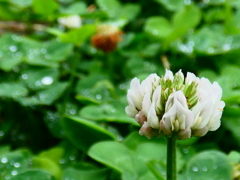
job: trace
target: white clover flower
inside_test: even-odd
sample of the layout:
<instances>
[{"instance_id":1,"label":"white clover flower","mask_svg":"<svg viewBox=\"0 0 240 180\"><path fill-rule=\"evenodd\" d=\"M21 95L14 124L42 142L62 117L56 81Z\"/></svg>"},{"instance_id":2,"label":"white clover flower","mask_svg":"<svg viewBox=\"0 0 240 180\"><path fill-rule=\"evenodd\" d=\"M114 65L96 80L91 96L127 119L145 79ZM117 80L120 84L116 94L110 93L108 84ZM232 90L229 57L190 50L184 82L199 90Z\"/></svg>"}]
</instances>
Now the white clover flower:
<instances>
[{"instance_id":1,"label":"white clover flower","mask_svg":"<svg viewBox=\"0 0 240 180\"><path fill-rule=\"evenodd\" d=\"M192 73L188 72L185 79L184 76L180 69L174 76L170 70L166 70L165 75L161 78L155 74L149 75L141 84L139 79L135 78L131 81L130 88L127 93L128 105L125 110L128 116L134 118L141 126L139 133L149 138L157 136L168 136L177 135L181 139L186 139L192 136L204 136L209 131L215 131L220 127L221 121L220 121L225 103L221 100L222 94L222 90L217 82L211 83L207 78L198 78Z\"/></svg>"},{"instance_id":2,"label":"white clover flower","mask_svg":"<svg viewBox=\"0 0 240 180\"><path fill-rule=\"evenodd\" d=\"M82 26L82 21L79 15L69 15L71 16L62 17L58 18L58 22L59 24L69 28L71 29L72 28L78 28Z\"/></svg>"}]
</instances>

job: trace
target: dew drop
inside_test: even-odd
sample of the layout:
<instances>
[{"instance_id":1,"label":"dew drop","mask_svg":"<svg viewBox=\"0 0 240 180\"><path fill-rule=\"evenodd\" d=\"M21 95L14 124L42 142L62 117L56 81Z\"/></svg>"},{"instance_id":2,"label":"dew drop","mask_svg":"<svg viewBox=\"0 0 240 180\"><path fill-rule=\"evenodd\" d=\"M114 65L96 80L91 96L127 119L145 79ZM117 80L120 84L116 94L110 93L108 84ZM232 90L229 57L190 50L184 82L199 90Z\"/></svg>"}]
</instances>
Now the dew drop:
<instances>
[{"instance_id":1,"label":"dew drop","mask_svg":"<svg viewBox=\"0 0 240 180\"><path fill-rule=\"evenodd\" d=\"M68 158L73 161L74 159L75 161L75 155L74 157L73 155Z\"/></svg>"},{"instance_id":2,"label":"dew drop","mask_svg":"<svg viewBox=\"0 0 240 180\"><path fill-rule=\"evenodd\" d=\"M189 152L190 151L186 148L184 148L183 151L184 154L188 154Z\"/></svg>"},{"instance_id":3,"label":"dew drop","mask_svg":"<svg viewBox=\"0 0 240 180\"><path fill-rule=\"evenodd\" d=\"M16 52L17 51L17 47L15 46L10 46L9 49L11 52Z\"/></svg>"},{"instance_id":4,"label":"dew drop","mask_svg":"<svg viewBox=\"0 0 240 180\"><path fill-rule=\"evenodd\" d=\"M52 57L48 54L47 53L44 57L46 58L44 59L50 59Z\"/></svg>"},{"instance_id":5,"label":"dew drop","mask_svg":"<svg viewBox=\"0 0 240 180\"><path fill-rule=\"evenodd\" d=\"M21 78L25 80L28 79L28 75L27 74L23 74L22 73Z\"/></svg>"},{"instance_id":6,"label":"dew drop","mask_svg":"<svg viewBox=\"0 0 240 180\"><path fill-rule=\"evenodd\" d=\"M11 173L13 176L18 174L19 173L15 170L14 169Z\"/></svg>"},{"instance_id":7,"label":"dew drop","mask_svg":"<svg viewBox=\"0 0 240 180\"><path fill-rule=\"evenodd\" d=\"M0 137L4 136L4 132L2 131L0 131Z\"/></svg>"},{"instance_id":8,"label":"dew drop","mask_svg":"<svg viewBox=\"0 0 240 180\"><path fill-rule=\"evenodd\" d=\"M43 83L41 84L48 85L49 85L53 83L53 78L49 76L44 77L41 81Z\"/></svg>"},{"instance_id":9,"label":"dew drop","mask_svg":"<svg viewBox=\"0 0 240 180\"><path fill-rule=\"evenodd\" d=\"M208 170L207 167L203 167L202 170L206 172Z\"/></svg>"},{"instance_id":10,"label":"dew drop","mask_svg":"<svg viewBox=\"0 0 240 180\"><path fill-rule=\"evenodd\" d=\"M187 5L191 4L191 0L186 0L183 2Z\"/></svg>"},{"instance_id":11,"label":"dew drop","mask_svg":"<svg viewBox=\"0 0 240 180\"><path fill-rule=\"evenodd\" d=\"M5 157L4 156L1 160L2 163L7 163L8 161L9 160Z\"/></svg>"},{"instance_id":12,"label":"dew drop","mask_svg":"<svg viewBox=\"0 0 240 180\"><path fill-rule=\"evenodd\" d=\"M61 159L60 162L60 164L63 164L67 161L65 159Z\"/></svg>"},{"instance_id":13,"label":"dew drop","mask_svg":"<svg viewBox=\"0 0 240 180\"><path fill-rule=\"evenodd\" d=\"M155 35L158 35L160 33L156 30L154 30L151 32Z\"/></svg>"},{"instance_id":14,"label":"dew drop","mask_svg":"<svg viewBox=\"0 0 240 180\"><path fill-rule=\"evenodd\" d=\"M35 84L37 86L39 86L43 84L39 81L36 81Z\"/></svg>"},{"instance_id":15,"label":"dew drop","mask_svg":"<svg viewBox=\"0 0 240 180\"><path fill-rule=\"evenodd\" d=\"M198 167L194 167L191 169L195 172L198 172L199 170L199 168Z\"/></svg>"},{"instance_id":16,"label":"dew drop","mask_svg":"<svg viewBox=\"0 0 240 180\"><path fill-rule=\"evenodd\" d=\"M97 94L96 97L99 101L102 97L100 94Z\"/></svg>"},{"instance_id":17,"label":"dew drop","mask_svg":"<svg viewBox=\"0 0 240 180\"><path fill-rule=\"evenodd\" d=\"M14 162L14 167L16 168L20 167L20 163L16 162L15 164Z\"/></svg>"},{"instance_id":18,"label":"dew drop","mask_svg":"<svg viewBox=\"0 0 240 180\"><path fill-rule=\"evenodd\" d=\"M222 48L223 50L227 51L231 49L231 45L229 44L224 44Z\"/></svg>"},{"instance_id":19,"label":"dew drop","mask_svg":"<svg viewBox=\"0 0 240 180\"><path fill-rule=\"evenodd\" d=\"M213 169L217 169L217 165L215 165L214 164Z\"/></svg>"},{"instance_id":20,"label":"dew drop","mask_svg":"<svg viewBox=\"0 0 240 180\"><path fill-rule=\"evenodd\" d=\"M68 112L73 115L74 114L76 114L76 110L74 109L72 109Z\"/></svg>"},{"instance_id":21,"label":"dew drop","mask_svg":"<svg viewBox=\"0 0 240 180\"><path fill-rule=\"evenodd\" d=\"M207 49L208 53L214 53L214 48L210 47Z\"/></svg>"},{"instance_id":22,"label":"dew drop","mask_svg":"<svg viewBox=\"0 0 240 180\"><path fill-rule=\"evenodd\" d=\"M47 49L45 48L43 48L40 50L42 54L46 54L47 53Z\"/></svg>"}]
</instances>

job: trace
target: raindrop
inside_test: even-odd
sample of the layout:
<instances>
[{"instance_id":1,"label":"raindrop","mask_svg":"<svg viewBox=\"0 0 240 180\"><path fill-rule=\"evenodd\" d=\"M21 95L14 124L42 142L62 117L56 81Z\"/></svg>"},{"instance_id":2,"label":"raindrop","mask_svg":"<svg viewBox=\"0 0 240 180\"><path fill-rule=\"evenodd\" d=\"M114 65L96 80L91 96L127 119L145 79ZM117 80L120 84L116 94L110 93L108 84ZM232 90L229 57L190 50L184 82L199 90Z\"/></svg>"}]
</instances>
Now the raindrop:
<instances>
[{"instance_id":1,"label":"raindrop","mask_svg":"<svg viewBox=\"0 0 240 180\"><path fill-rule=\"evenodd\" d=\"M48 54L47 53L44 57L46 58L44 59L50 59L52 57Z\"/></svg>"},{"instance_id":2,"label":"raindrop","mask_svg":"<svg viewBox=\"0 0 240 180\"><path fill-rule=\"evenodd\" d=\"M15 170L14 169L11 173L13 176L18 174L19 173Z\"/></svg>"},{"instance_id":3,"label":"raindrop","mask_svg":"<svg viewBox=\"0 0 240 180\"><path fill-rule=\"evenodd\" d=\"M190 151L186 148L184 148L183 151L184 154L188 154L189 152Z\"/></svg>"},{"instance_id":4,"label":"raindrop","mask_svg":"<svg viewBox=\"0 0 240 180\"><path fill-rule=\"evenodd\" d=\"M37 86L39 86L43 84L39 81L36 81L35 84Z\"/></svg>"},{"instance_id":5,"label":"raindrop","mask_svg":"<svg viewBox=\"0 0 240 180\"><path fill-rule=\"evenodd\" d=\"M191 4L191 0L185 0L185 4L187 5Z\"/></svg>"},{"instance_id":6,"label":"raindrop","mask_svg":"<svg viewBox=\"0 0 240 180\"><path fill-rule=\"evenodd\" d=\"M126 85L124 84L120 84L119 88L123 90L126 89Z\"/></svg>"},{"instance_id":7,"label":"raindrop","mask_svg":"<svg viewBox=\"0 0 240 180\"><path fill-rule=\"evenodd\" d=\"M223 48L223 50L227 51L231 49L231 48L230 44L224 44L222 48Z\"/></svg>"},{"instance_id":8,"label":"raindrop","mask_svg":"<svg viewBox=\"0 0 240 180\"><path fill-rule=\"evenodd\" d=\"M203 167L202 170L206 172L208 170L207 167Z\"/></svg>"},{"instance_id":9,"label":"raindrop","mask_svg":"<svg viewBox=\"0 0 240 180\"><path fill-rule=\"evenodd\" d=\"M151 32L155 35L158 35L160 33L156 30L154 30Z\"/></svg>"},{"instance_id":10,"label":"raindrop","mask_svg":"<svg viewBox=\"0 0 240 180\"><path fill-rule=\"evenodd\" d=\"M96 97L99 101L102 97L100 94L97 94Z\"/></svg>"},{"instance_id":11,"label":"raindrop","mask_svg":"<svg viewBox=\"0 0 240 180\"><path fill-rule=\"evenodd\" d=\"M10 46L9 49L11 52L16 52L17 51L17 47L15 46Z\"/></svg>"},{"instance_id":12,"label":"raindrop","mask_svg":"<svg viewBox=\"0 0 240 180\"><path fill-rule=\"evenodd\" d=\"M61 159L60 162L60 164L63 164L67 161L65 159Z\"/></svg>"},{"instance_id":13,"label":"raindrop","mask_svg":"<svg viewBox=\"0 0 240 180\"><path fill-rule=\"evenodd\" d=\"M208 53L213 53L214 52L214 48L210 47L207 49Z\"/></svg>"},{"instance_id":14,"label":"raindrop","mask_svg":"<svg viewBox=\"0 0 240 180\"><path fill-rule=\"evenodd\" d=\"M199 168L198 170L198 167L194 167L191 169L195 172L198 172Z\"/></svg>"},{"instance_id":15,"label":"raindrop","mask_svg":"<svg viewBox=\"0 0 240 180\"><path fill-rule=\"evenodd\" d=\"M112 108L111 107L110 112L114 113L116 110L115 108Z\"/></svg>"},{"instance_id":16,"label":"raindrop","mask_svg":"<svg viewBox=\"0 0 240 180\"><path fill-rule=\"evenodd\" d=\"M0 51L0 57L4 56L3 55L2 51L1 53Z\"/></svg>"},{"instance_id":17,"label":"raindrop","mask_svg":"<svg viewBox=\"0 0 240 180\"><path fill-rule=\"evenodd\" d=\"M94 54L98 51L94 48L91 48L90 52L93 54Z\"/></svg>"},{"instance_id":18,"label":"raindrop","mask_svg":"<svg viewBox=\"0 0 240 180\"><path fill-rule=\"evenodd\" d=\"M123 139L123 137L122 136L118 136L117 139L118 141L122 141Z\"/></svg>"},{"instance_id":19,"label":"raindrop","mask_svg":"<svg viewBox=\"0 0 240 180\"><path fill-rule=\"evenodd\" d=\"M43 83L41 84L48 85L49 85L53 83L53 78L49 76L44 77L41 81Z\"/></svg>"},{"instance_id":20,"label":"raindrop","mask_svg":"<svg viewBox=\"0 0 240 180\"><path fill-rule=\"evenodd\" d=\"M28 79L28 75L27 74L23 74L22 73L21 78L25 80Z\"/></svg>"},{"instance_id":21,"label":"raindrop","mask_svg":"<svg viewBox=\"0 0 240 180\"><path fill-rule=\"evenodd\" d=\"M3 163L7 163L8 161L9 160L5 157L2 157L1 162Z\"/></svg>"},{"instance_id":22,"label":"raindrop","mask_svg":"<svg viewBox=\"0 0 240 180\"><path fill-rule=\"evenodd\" d=\"M73 114L71 115L76 114L76 110L75 109L71 109L69 112L71 113L69 114Z\"/></svg>"},{"instance_id":23,"label":"raindrop","mask_svg":"<svg viewBox=\"0 0 240 180\"><path fill-rule=\"evenodd\" d=\"M39 51L43 54L46 54L47 53L47 49L45 48L43 48Z\"/></svg>"},{"instance_id":24,"label":"raindrop","mask_svg":"<svg viewBox=\"0 0 240 180\"><path fill-rule=\"evenodd\" d=\"M4 132L2 131L0 131L0 137L4 136Z\"/></svg>"},{"instance_id":25,"label":"raindrop","mask_svg":"<svg viewBox=\"0 0 240 180\"><path fill-rule=\"evenodd\" d=\"M74 157L73 155L68 158L73 161L74 159L75 161L75 155Z\"/></svg>"},{"instance_id":26,"label":"raindrop","mask_svg":"<svg viewBox=\"0 0 240 180\"><path fill-rule=\"evenodd\" d=\"M10 179L10 177L11 176L7 175L6 174L5 179Z\"/></svg>"},{"instance_id":27,"label":"raindrop","mask_svg":"<svg viewBox=\"0 0 240 180\"><path fill-rule=\"evenodd\" d=\"M217 165L215 165L214 164L213 169L217 169Z\"/></svg>"},{"instance_id":28,"label":"raindrop","mask_svg":"<svg viewBox=\"0 0 240 180\"><path fill-rule=\"evenodd\" d=\"M39 98L42 102L43 101L46 99L45 94L39 94Z\"/></svg>"},{"instance_id":29,"label":"raindrop","mask_svg":"<svg viewBox=\"0 0 240 180\"><path fill-rule=\"evenodd\" d=\"M20 163L16 162L15 164L14 162L14 167L16 168L20 167Z\"/></svg>"}]
</instances>

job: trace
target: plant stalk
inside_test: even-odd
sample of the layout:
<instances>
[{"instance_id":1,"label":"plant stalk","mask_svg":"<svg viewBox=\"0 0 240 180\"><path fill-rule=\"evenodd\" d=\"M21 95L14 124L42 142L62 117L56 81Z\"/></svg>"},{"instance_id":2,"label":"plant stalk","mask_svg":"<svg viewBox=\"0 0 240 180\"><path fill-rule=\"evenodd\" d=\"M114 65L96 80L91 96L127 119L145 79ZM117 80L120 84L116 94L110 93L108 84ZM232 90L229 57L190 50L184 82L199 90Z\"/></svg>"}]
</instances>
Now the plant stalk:
<instances>
[{"instance_id":1,"label":"plant stalk","mask_svg":"<svg viewBox=\"0 0 240 180\"><path fill-rule=\"evenodd\" d=\"M173 136L175 135L171 136L173 137L167 138L167 180L177 180L176 162L176 144L177 136Z\"/></svg>"}]
</instances>

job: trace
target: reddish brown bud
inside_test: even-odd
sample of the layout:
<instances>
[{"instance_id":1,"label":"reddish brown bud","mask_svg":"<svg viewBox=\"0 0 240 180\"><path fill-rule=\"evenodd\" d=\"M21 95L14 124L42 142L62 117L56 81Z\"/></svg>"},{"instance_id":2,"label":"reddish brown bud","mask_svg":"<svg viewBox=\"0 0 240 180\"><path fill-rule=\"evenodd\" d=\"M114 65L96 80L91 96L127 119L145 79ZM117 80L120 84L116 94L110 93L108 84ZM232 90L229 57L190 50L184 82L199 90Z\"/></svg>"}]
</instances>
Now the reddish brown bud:
<instances>
[{"instance_id":1,"label":"reddish brown bud","mask_svg":"<svg viewBox=\"0 0 240 180\"><path fill-rule=\"evenodd\" d=\"M124 33L116 27L108 25L101 25L97 27L97 34L94 35L91 39L91 41L92 45L101 50L107 53L113 51L116 47L118 42L122 40L121 37L121 35Z\"/></svg>"}]
</instances>

